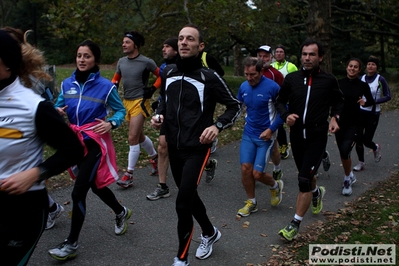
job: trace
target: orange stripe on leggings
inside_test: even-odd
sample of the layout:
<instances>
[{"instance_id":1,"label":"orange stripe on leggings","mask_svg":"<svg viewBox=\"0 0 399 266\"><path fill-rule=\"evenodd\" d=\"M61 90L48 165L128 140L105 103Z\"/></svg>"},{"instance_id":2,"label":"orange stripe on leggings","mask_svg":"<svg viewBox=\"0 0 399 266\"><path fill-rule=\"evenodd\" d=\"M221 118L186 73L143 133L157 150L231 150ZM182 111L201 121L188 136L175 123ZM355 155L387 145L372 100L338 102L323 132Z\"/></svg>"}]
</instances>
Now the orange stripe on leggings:
<instances>
[{"instance_id":1,"label":"orange stripe on leggings","mask_svg":"<svg viewBox=\"0 0 399 266\"><path fill-rule=\"evenodd\" d=\"M207 153L205 159L201 168L201 170L197 179L197 186L199 185L202 175L207 163L210 156L210 152L211 148L209 148Z\"/></svg>"},{"instance_id":2,"label":"orange stripe on leggings","mask_svg":"<svg viewBox=\"0 0 399 266\"><path fill-rule=\"evenodd\" d=\"M182 254L180 255L179 259L182 260L184 259L188 251L191 241L194 229L193 227L191 230L191 231L190 235Z\"/></svg>"}]
</instances>

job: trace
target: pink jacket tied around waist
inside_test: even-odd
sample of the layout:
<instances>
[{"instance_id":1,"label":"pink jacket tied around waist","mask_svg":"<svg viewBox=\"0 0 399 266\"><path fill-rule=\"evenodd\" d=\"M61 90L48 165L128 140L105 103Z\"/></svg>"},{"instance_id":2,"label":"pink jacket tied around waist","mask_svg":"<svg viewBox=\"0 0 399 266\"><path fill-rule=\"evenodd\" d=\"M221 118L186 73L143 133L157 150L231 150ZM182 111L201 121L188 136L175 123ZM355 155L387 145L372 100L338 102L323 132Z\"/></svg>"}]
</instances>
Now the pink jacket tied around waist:
<instances>
[{"instance_id":1,"label":"pink jacket tied around waist","mask_svg":"<svg viewBox=\"0 0 399 266\"><path fill-rule=\"evenodd\" d=\"M96 180L95 180L97 188L102 188L107 186L119 179L118 170L116 162L116 156L115 151L110 132L101 135L93 132L92 127L99 123L97 122L94 122L80 126L70 124L71 129L76 133L82 144L85 148L85 155L87 154L87 150L84 143L84 138L81 132L83 132L97 143L100 145L102 153L99 166L98 165ZM72 178L76 179L78 169L77 165L67 169Z\"/></svg>"}]
</instances>

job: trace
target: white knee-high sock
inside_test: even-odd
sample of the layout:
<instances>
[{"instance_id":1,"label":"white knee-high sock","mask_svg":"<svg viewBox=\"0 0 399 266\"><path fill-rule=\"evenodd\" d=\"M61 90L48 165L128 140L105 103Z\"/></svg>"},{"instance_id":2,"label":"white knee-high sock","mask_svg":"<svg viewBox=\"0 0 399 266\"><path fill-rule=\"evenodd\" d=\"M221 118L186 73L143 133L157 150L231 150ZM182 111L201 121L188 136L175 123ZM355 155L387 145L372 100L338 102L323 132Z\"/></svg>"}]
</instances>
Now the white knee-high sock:
<instances>
[{"instance_id":1,"label":"white knee-high sock","mask_svg":"<svg viewBox=\"0 0 399 266\"><path fill-rule=\"evenodd\" d=\"M155 149L154 148L153 142L146 136L145 135L145 140L139 145L146 151L149 156L150 157L154 157L157 153Z\"/></svg>"},{"instance_id":2,"label":"white knee-high sock","mask_svg":"<svg viewBox=\"0 0 399 266\"><path fill-rule=\"evenodd\" d=\"M129 146L128 163L128 171L133 171L138 160L140 153L140 146L138 143L137 145L133 145Z\"/></svg>"}]
</instances>

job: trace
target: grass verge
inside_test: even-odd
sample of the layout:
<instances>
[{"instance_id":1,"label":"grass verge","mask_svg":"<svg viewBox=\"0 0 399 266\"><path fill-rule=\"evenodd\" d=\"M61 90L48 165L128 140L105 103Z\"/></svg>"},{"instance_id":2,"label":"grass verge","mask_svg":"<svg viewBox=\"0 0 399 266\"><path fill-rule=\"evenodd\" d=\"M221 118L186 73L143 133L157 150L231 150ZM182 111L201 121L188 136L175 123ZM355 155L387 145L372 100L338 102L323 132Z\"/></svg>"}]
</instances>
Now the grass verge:
<instances>
[{"instance_id":1,"label":"grass verge","mask_svg":"<svg viewBox=\"0 0 399 266\"><path fill-rule=\"evenodd\" d=\"M399 234L398 228L399 216L399 173L395 173L391 177L365 192L359 197L345 204L345 207L335 212L323 212L323 215L327 218L326 222L320 222L310 225L304 231L300 232L297 239L285 245L273 249L274 254L266 263L261 265L267 266L272 265L310 265L308 258L308 250L309 244L398 244ZM396 262L399 262L399 253L396 251Z\"/></svg>"}]
</instances>

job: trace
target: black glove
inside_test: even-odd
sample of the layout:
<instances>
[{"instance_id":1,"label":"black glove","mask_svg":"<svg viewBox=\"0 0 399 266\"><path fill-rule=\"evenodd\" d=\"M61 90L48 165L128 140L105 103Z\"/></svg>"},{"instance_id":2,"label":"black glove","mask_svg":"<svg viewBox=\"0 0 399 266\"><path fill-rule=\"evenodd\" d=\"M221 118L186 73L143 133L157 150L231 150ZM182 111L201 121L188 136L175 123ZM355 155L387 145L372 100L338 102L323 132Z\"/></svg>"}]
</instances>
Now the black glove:
<instances>
[{"instance_id":1,"label":"black glove","mask_svg":"<svg viewBox=\"0 0 399 266\"><path fill-rule=\"evenodd\" d=\"M150 99L155 91L156 91L156 88L153 86L149 87L144 88L143 93L143 98L146 99Z\"/></svg>"},{"instance_id":2,"label":"black glove","mask_svg":"<svg viewBox=\"0 0 399 266\"><path fill-rule=\"evenodd\" d=\"M158 108L159 102L160 101L156 101L151 104L151 108L152 108L155 113L157 108Z\"/></svg>"}]
</instances>

